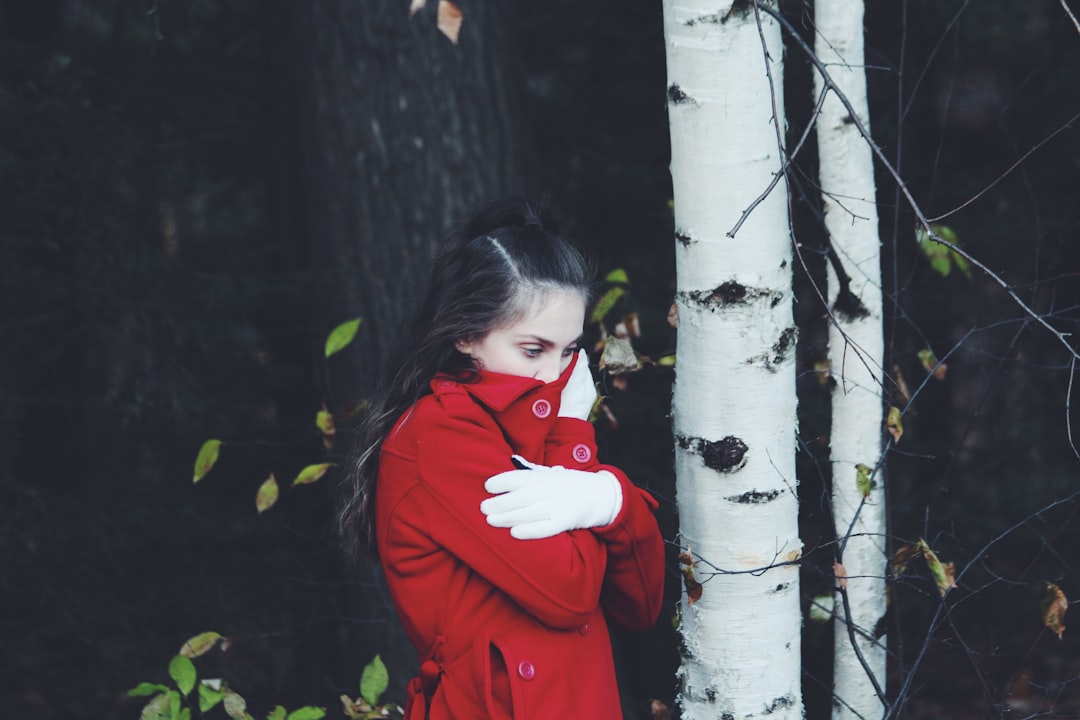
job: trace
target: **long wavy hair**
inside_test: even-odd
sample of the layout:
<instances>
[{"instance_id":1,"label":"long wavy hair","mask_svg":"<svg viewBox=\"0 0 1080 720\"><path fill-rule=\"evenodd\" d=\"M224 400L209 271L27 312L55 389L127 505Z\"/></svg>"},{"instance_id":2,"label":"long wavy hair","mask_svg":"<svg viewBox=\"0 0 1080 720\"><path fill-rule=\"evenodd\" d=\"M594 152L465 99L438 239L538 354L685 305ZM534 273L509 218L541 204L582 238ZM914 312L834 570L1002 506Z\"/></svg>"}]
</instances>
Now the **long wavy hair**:
<instances>
[{"instance_id":1,"label":"long wavy hair","mask_svg":"<svg viewBox=\"0 0 1080 720\"><path fill-rule=\"evenodd\" d=\"M457 350L456 342L480 340L493 330L518 320L531 306L538 292L553 289L579 290L587 303L592 294L595 266L573 243L560 234L550 219L540 220L540 211L518 197L495 201L478 209L468 220L451 228L434 262L431 278L423 301L397 355L383 371L376 395L370 400L356 434L342 481L339 500L338 529L347 552L354 560L375 549L374 500L382 444L398 418L430 390L429 381L439 373L448 374L469 382L476 374L470 358Z\"/></svg>"}]
</instances>

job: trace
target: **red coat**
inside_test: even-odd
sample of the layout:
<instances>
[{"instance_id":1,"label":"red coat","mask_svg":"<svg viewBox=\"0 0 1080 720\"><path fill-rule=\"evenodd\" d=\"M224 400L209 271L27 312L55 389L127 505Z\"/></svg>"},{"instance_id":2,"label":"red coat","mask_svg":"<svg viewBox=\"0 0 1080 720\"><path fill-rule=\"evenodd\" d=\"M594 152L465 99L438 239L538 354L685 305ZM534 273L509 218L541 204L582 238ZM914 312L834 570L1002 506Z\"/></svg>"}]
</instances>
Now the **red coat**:
<instances>
[{"instance_id":1,"label":"red coat","mask_svg":"<svg viewBox=\"0 0 1080 720\"><path fill-rule=\"evenodd\" d=\"M573 367L549 385L533 379L484 372L475 384L440 377L430 383L434 394L423 397L397 423L383 444L376 495L376 526L378 550L397 611L422 660L421 675L410 683L407 718L423 718L426 694L430 719L599 720L622 718L607 624L609 619L632 629L646 629L655 622L661 606L664 577L664 548L654 515L656 500L630 482L619 469L598 464L593 426L586 421L557 417L560 395ZM485 479L512 468L512 452L534 462L586 470L608 469L620 480L624 500L622 510L611 525L537 540L515 540L506 528L490 527L478 506L486 498Z\"/></svg>"}]
</instances>

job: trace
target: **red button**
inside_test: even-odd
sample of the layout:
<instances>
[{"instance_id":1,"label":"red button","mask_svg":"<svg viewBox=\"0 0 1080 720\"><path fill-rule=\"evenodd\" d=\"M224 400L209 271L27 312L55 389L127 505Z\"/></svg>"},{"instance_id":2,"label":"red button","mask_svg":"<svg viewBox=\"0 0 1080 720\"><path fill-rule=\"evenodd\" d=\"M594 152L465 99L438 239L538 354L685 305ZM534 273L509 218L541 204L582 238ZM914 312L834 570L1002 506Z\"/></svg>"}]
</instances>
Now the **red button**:
<instances>
[{"instance_id":1,"label":"red button","mask_svg":"<svg viewBox=\"0 0 1080 720\"><path fill-rule=\"evenodd\" d=\"M589 446L582 444L578 444L573 448L572 453L575 460L583 464L589 461L592 457L592 452Z\"/></svg>"},{"instance_id":2,"label":"red button","mask_svg":"<svg viewBox=\"0 0 1080 720\"><path fill-rule=\"evenodd\" d=\"M536 401L535 401L532 407L532 411L537 418L545 418L551 413L551 405L547 400L541 399Z\"/></svg>"},{"instance_id":3,"label":"red button","mask_svg":"<svg viewBox=\"0 0 1080 720\"><path fill-rule=\"evenodd\" d=\"M534 679L535 674L535 669L531 662L523 661L518 664L518 672L521 678L528 680Z\"/></svg>"},{"instance_id":4,"label":"red button","mask_svg":"<svg viewBox=\"0 0 1080 720\"><path fill-rule=\"evenodd\" d=\"M586 623L581 626L578 629L579 634L583 636L588 634L589 630L589 625L590 624Z\"/></svg>"}]
</instances>

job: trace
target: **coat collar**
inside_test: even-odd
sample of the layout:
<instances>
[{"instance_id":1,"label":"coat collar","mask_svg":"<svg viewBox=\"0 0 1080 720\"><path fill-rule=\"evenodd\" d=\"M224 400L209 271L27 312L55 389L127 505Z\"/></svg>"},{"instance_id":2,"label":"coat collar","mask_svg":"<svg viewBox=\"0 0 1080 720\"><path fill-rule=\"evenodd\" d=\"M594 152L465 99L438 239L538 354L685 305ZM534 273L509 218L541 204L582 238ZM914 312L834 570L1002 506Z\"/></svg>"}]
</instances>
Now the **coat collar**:
<instances>
[{"instance_id":1,"label":"coat collar","mask_svg":"<svg viewBox=\"0 0 1080 720\"><path fill-rule=\"evenodd\" d=\"M438 376L430 382L431 388L437 395L459 387L485 406L496 412L504 412L515 402L527 395L533 398L543 397L551 402L557 411L561 394L578 360L576 353L571 362L559 377L550 383L544 383L537 379L491 372L482 370L476 375L477 379L470 382L458 380L444 375Z\"/></svg>"}]
</instances>

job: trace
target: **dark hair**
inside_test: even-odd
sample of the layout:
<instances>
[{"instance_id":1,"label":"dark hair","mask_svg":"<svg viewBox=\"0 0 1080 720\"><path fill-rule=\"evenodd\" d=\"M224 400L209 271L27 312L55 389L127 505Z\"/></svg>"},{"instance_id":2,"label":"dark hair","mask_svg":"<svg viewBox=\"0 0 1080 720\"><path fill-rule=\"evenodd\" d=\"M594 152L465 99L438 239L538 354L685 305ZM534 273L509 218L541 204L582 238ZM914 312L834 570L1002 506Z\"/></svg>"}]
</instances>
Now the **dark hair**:
<instances>
[{"instance_id":1,"label":"dark hair","mask_svg":"<svg viewBox=\"0 0 1080 720\"><path fill-rule=\"evenodd\" d=\"M537 292L554 288L580 291L587 303L591 294L595 268L571 241L562 236L550 221L540 222L539 211L520 198L509 198L490 203L476 211L468 221L451 228L436 258L425 297L396 360L385 369L376 395L368 405L343 478L337 526L349 555L356 559L366 550L374 548L374 493L382 443L398 418L429 390L429 381L439 372L469 380L475 372L470 358L457 350L456 342L479 340L491 331L521 317L531 306Z\"/></svg>"}]
</instances>

